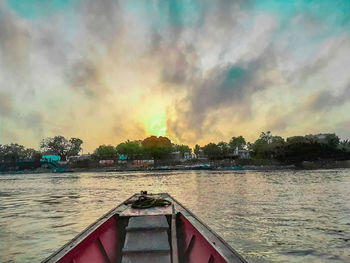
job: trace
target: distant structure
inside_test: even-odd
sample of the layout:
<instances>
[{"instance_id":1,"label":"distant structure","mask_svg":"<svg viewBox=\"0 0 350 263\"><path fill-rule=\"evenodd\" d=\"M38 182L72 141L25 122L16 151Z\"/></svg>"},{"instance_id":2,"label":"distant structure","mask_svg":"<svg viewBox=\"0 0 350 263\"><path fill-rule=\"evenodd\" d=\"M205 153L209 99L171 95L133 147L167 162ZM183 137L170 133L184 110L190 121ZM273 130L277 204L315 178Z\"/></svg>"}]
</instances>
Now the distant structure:
<instances>
[{"instance_id":1,"label":"distant structure","mask_svg":"<svg viewBox=\"0 0 350 263\"><path fill-rule=\"evenodd\" d=\"M118 157L120 158L118 159L123 161L128 159L128 156L126 155L121 155Z\"/></svg>"},{"instance_id":2,"label":"distant structure","mask_svg":"<svg viewBox=\"0 0 350 263\"><path fill-rule=\"evenodd\" d=\"M45 155L42 157L42 161L51 162L57 162L61 161L61 156L57 155Z\"/></svg>"},{"instance_id":3,"label":"distant structure","mask_svg":"<svg viewBox=\"0 0 350 263\"><path fill-rule=\"evenodd\" d=\"M132 165L135 167L144 167L153 166L154 164L154 159L143 159L141 160L134 160L132 161Z\"/></svg>"},{"instance_id":4,"label":"distant structure","mask_svg":"<svg viewBox=\"0 0 350 263\"><path fill-rule=\"evenodd\" d=\"M75 162L79 161L90 160L91 158L91 154L81 154L83 155L71 156L67 157L68 162Z\"/></svg>"},{"instance_id":5,"label":"distant structure","mask_svg":"<svg viewBox=\"0 0 350 263\"><path fill-rule=\"evenodd\" d=\"M99 163L99 165L104 166L113 166L114 164L114 160L100 160Z\"/></svg>"},{"instance_id":6,"label":"distant structure","mask_svg":"<svg viewBox=\"0 0 350 263\"><path fill-rule=\"evenodd\" d=\"M245 149L238 149L238 147L236 147L233 154L234 156L239 158L242 159L249 159L250 157L249 151Z\"/></svg>"},{"instance_id":7,"label":"distant structure","mask_svg":"<svg viewBox=\"0 0 350 263\"><path fill-rule=\"evenodd\" d=\"M176 161L185 162L187 160L193 159L194 157L191 153L185 152L183 153L179 151L175 151L177 152L172 152L170 155L171 160Z\"/></svg>"},{"instance_id":8,"label":"distant structure","mask_svg":"<svg viewBox=\"0 0 350 263\"><path fill-rule=\"evenodd\" d=\"M195 155L196 159L201 160L205 161L203 160L208 160L208 156L204 153L203 149L200 149L198 153L198 154Z\"/></svg>"}]
</instances>

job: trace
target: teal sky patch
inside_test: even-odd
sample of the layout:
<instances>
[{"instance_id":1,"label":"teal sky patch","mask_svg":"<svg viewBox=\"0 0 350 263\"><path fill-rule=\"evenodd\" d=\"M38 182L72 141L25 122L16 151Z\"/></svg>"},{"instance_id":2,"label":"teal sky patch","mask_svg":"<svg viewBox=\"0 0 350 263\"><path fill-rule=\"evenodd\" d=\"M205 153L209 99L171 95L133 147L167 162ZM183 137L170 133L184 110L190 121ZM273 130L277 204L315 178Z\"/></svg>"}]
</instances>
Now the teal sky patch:
<instances>
[{"instance_id":1,"label":"teal sky patch","mask_svg":"<svg viewBox=\"0 0 350 263\"><path fill-rule=\"evenodd\" d=\"M232 66L234 67L229 68L225 74L226 74L223 82L221 86L222 89L226 91L229 91L236 88L241 86L246 80L248 72L244 69L240 67Z\"/></svg>"},{"instance_id":2,"label":"teal sky patch","mask_svg":"<svg viewBox=\"0 0 350 263\"><path fill-rule=\"evenodd\" d=\"M265 12L274 14L279 17L281 21L288 20L295 16L300 14L313 17L318 19L323 22L327 23L331 26L344 26L349 25L350 21L350 0L282 0L255 0L255 10L259 12Z\"/></svg>"},{"instance_id":3,"label":"teal sky patch","mask_svg":"<svg viewBox=\"0 0 350 263\"><path fill-rule=\"evenodd\" d=\"M205 5L203 1L197 0L163 0L155 1L151 2L147 0L140 0L138 1L128 1L126 7L128 12L134 12L146 15L152 22L152 26L156 29L164 28L165 27L170 26L187 27L200 26L203 21L205 14Z\"/></svg>"},{"instance_id":4,"label":"teal sky patch","mask_svg":"<svg viewBox=\"0 0 350 263\"><path fill-rule=\"evenodd\" d=\"M29 19L34 19L48 16L56 12L60 12L72 7L77 0L7 0L8 6L14 10L19 16Z\"/></svg>"}]
</instances>

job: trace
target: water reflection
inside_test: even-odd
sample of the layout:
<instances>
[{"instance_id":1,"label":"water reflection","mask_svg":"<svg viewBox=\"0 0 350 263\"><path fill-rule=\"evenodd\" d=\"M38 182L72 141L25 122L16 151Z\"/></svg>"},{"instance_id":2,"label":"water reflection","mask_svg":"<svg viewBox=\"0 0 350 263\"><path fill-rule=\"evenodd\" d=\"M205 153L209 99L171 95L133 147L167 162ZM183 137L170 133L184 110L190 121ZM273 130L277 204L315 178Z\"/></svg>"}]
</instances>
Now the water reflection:
<instances>
[{"instance_id":1,"label":"water reflection","mask_svg":"<svg viewBox=\"0 0 350 263\"><path fill-rule=\"evenodd\" d=\"M31 175L0 175L0 262L37 262L44 258L73 237L91 223L134 193L144 189L150 192L168 192L192 211L217 232L250 262L350 262L350 170L320 171L226 172L210 171L142 173L138 172L126 173L37 174Z\"/></svg>"}]
</instances>

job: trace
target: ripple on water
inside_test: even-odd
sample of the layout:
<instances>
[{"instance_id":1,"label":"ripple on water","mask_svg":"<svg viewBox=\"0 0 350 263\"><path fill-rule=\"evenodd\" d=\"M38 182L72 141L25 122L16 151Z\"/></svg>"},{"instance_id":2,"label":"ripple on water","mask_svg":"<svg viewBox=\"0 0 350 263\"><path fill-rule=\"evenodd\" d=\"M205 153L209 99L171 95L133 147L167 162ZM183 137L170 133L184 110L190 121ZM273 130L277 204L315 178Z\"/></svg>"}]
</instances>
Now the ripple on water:
<instances>
[{"instance_id":1,"label":"ripple on water","mask_svg":"<svg viewBox=\"0 0 350 263\"><path fill-rule=\"evenodd\" d=\"M350 174L350 170L339 170L335 171L273 171L269 172L249 171L234 172L230 171L160 172L104 173L45 174L0 176L0 237L6 239L6 243L0 241L0 262L37 262L42 260L93 222L132 194L141 190L152 192L168 192L192 211L221 236L250 262L350 262Z\"/></svg>"}]
</instances>

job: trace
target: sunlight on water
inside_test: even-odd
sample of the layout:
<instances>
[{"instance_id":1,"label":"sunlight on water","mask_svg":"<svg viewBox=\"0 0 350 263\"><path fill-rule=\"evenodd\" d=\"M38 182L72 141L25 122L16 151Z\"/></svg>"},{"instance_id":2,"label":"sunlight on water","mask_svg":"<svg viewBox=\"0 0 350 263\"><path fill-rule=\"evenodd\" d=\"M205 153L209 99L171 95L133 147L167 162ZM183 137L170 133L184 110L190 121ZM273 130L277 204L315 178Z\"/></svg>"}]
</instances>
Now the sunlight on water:
<instances>
[{"instance_id":1,"label":"sunlight on water","mask_svg":"<svg viewBox=\"0 0 350 263\"><path fill-rule=\"evenodd\" d=\"M0 175L0 262L39 262L68 241L90 224L134 193L144 190L151 192L168 192L193 212L220 235L250 262L350 262L350 170L334 170L328 171L219 172L215 171L146 173L97 173L6 175Z\"/></svg>"}]
</instances>

